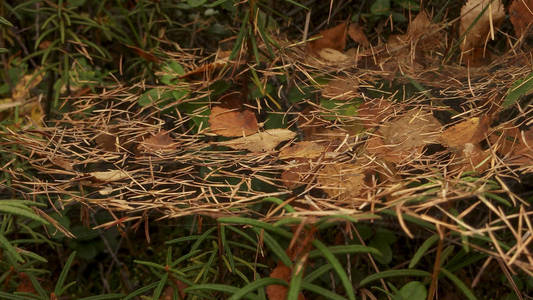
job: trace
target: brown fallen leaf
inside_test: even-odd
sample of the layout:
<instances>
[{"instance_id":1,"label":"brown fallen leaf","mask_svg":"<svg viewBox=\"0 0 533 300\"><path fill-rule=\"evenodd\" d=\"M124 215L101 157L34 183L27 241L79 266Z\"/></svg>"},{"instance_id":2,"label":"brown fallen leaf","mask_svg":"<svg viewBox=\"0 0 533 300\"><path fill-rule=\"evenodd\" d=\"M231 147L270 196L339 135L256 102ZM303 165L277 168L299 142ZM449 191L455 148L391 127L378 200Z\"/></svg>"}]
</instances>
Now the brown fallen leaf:
<instances>
[{"instance_id":1,"label":"brown fallen leaf","mask_svg":"<svg viewBox=\"0 0 533 300\"><path fill-rule=\"evenodd\" d=\"M330 164L326 165L318 172L317 179L318 187L322 189L329 197L342 200L353 198L361 197L364 190L366 190L364 169L361 165L345 163L346 164Z\"/></svg>"},{"instance_id":2,"label":"brown fallen leaf","mask_svg":"<svg viewBox=\"0 0 533 300\"><path fill-rule=\"evenodd\" d=\"M104 171L92 172L88 174L98 181L110 182L113 181L118 181L123 179L130 178L129 174L125 171L121 170L107 170L109 171Z\"/></svg>"},{"instance_id":3,"label":"brown fallen leaf","mask_svg":"<svg viewBox=\"0 0 533 300\"><path fill-rule=\"evenodd\" d=\"M266 287L266 292L269 300L285 300L288 292L288 288L282 285L270 285ZM291 273L292 273L291 269L279 261L277 265L272 271L270 275L271 278L275 278L283 280L289 283L291 278ZM301 292L300 292L298 296L298 300L305 300L305 298Z\"/></svg>"},{"instance_id":4,"label":"brown fallen leaf","mask_svg":"<svg viewBox=\"0 0 533 300\"><path fill-rule=\"evenodd\" d=\"M218 142L215 144L222 146L226 146L238 150L247 150L253 152L268 152L274 150L278 144L284 141L294 138L296 135L296 133L287 129L272 129L257 133L252 135L231 140L228 141Z\"/></svg>"},{"instance_id":5,"label":"brown fallen leaf","mask_svg":"<svg viewBox=\"0 0 533 300\"><path fill-rule=\"evenodd\" d=\"M413 110L387 124L383 124L379 129L377 133L381 135L383 145L385 149L388 149L384 158L389 161L397 163L406 159L420 155L425 145L437 142L439 133L442 127L439 121L430 113L417 110Z\"/></svg>"},{"instance_id":6,"label":"brown fallen leaf","mask_svg":"<svg viewBox=\"0 0 533 300\"><path fill-rule=\"evenodd\" d=\"M470 171L483 172L490 167L490 159L486 159L490 156L490 149L484 150L477 144L470 143L466 143L459 149L452 150L455 155L450 166L450 171Z\"/></svg>"},{"instance_id":7,"label":"brown fallen leaf","mask_svg":"<svg viewBox=\"0 0 533 300\"><path fill-rule=\"evenodd\" d=\"M30 278L26 273L22 272L18 273L20 280L16 290L17 292L21 292L33 294L37 294L37 293Z\"/></svg>"},{"instance_id":8,"label":"brown fallen leaf","mask_svg":"<svg viewBox=\"0 0 533 300\"><path fill-rule=\"evenodd\" d=\"M255 113L249 110L239 111L216 106L212 108L209 120L210 130L215 134L228 137L233 137L247 135L255 134L259 129Z\"/></svg>"},{"instance_id":9,"label":"brown fallen leaf","mask_svg":"<svg viewBox=\"0 0 533 300\"><path fill-rule=\"evenodd\" d=\"M524 34L533 22L533 0L514 0L509 7L509 12L510 20L514 28L516 38L520 38Z\"/></svg>"},{"instance_id":10,"label":"brown fallen leaf","mask_svg":"<svg viewBox=\"0 0 533 300\"><path fill-rule=\"evenodd\" d=\"M425 11L422 11L409 23L407 32L402 35L394 35L390 36L387 45L387 51L392 57L385 56L384 60L380 64L383 69L392 72L399 70L403 72L410 72L424 69L424 66L430 65L441 59L435 59L435 52L441 51L446 47L443 35L438 24L432 23L429 17Z\"/></svg>"},{"instance_id":11,"label":"brown fallen leaf","mask_svg":"<svg viewBox=\"0 0 533 300\"><path fill-rule=\"evenodd\" d=\"M325 30L320 31L319 35L322 36L321 38L308 42L308 48L310 52L316 55L323 49L328 48L339 51L343 51L346 45L347 25L348 23L344 22L336 26Z\"/></svg>"},{"instance_id":12,"label":"brown fallen leaf","mask_svg":"<svg viewBox=\"0 0 533 300\"><path fill-rule=\"evenodd\" d=\"M381 125L379 124L394 112L394 107L393 103L387 100L381 99L375 99L362 103L358 108L358 112L357 116L360 121L365 128L371 128Z\"/></svg>"},{"instance_id":13,"label":"brown fallen leaf","mask_svg":"<svg viewBox=\"0 0 533 300\"><path fill-rule=\"evenodd\" d=\"M462 148L463 144L470 143L475 144L483 140L489 128L490 122L490 118L486 116L482 117L483 118L474 117L462 122L448 128L443 131L440 138L444 145L454 148Z\"/></svg>"},{"instance_id":14,"label":"brown fallen leaf","mask_svg":"<svg viewBox=\"0 0 533 300\"><path fill-rule=\"evenodd\" d=\"M304 184L308 183L312 168L309 162L302 159L296 159L295 161L296 165L293 166L286 170L281 173L280 180L283 185L289 189L294 189Z\"/></svg>"},{"instance_id":15,"label":"brown fallen leaf","mask_svg":"<svg viewBox=\"0 0 533 300\"><path fill-rule=\"evenodd\" d=\"M324 97L339 100L350 100L356 97L359 85L357 80L353 78L347 77L343 77L341 78L336 78L329 81L322 90L322 94Z\"/></svg>"},{"instance_id":16,"label":"brown fallen leaf","mask_svg":"<svg viewBox=\"0 0 533 300\"><path fill-rule=\"evenodd\" d=\"M144 152L165 151L171 151L177 148L174 139L170 136L168 131L164 130L148 138L143 141L137 146L139 150L143 150Z\"/></svg>"},{"instance_id":17,"label":"brown fallen leaf","mask_svg":"<svg viewBox=\"0 0 533 300\"><path fill-rule=\"evenodd\" d=\"M117 151L117 138L114 134L106 132L101 132L97 137L96 135L95 141L98 147L102 149L110 152Z\"/></svg>"},{"instance_id":18,"label":"brown fallen leaf","mask_svg":"<svg viewBox=\"0 0 533 300\"><path fill-rule=\"evenodd\" d=\"M363 30L363 27L357 24L353 23L348 27L348 34L351 39L355 42L359 44L364 47L366 47L370 46L370 43L367 38Z\"/></svg>"},{"instance_id":19,"label":"brown fallen leaf","mask_svg":"<svg viewBox=\"0 0 533 300\"><path fill-rule=\"evenodd\" d=\"M461 9L461 19L460 24L459 37L464 37L460 47L462 52L462 61L466 64L473 66L478 66L484 64L485 52L485 44L488 39L490 34L491 39L494 39L494 35L497 29L505 17L505 11L501 0L468 0ZM486 10L483 9L489 6Z\"/></svg>"},{"instance_id":20,"label":"brown fallen leaf","mask_svg":"<svg viewBox=\"0 0 533 300\"><path fill-rule=\"evenodd\" d=\"M124 45L129 48L138 55L144 59L149 62L152 62L158 64L162 61L157 57L151 53L144 50L138 47L131 45Z\"/></svg>"},{"instance_id":21,"label":"brown fallen leaf","mask_svg":"<svg viewBox=\"0 0 533 300\"><path fill-rule=\"evenodd\" d=\"M326 150L326 146L310 141L302 141L294 144L289 147L283 148L280 152L278 158L282 159L303 158L312 159L320 157Z\"/></svg>"}]
</instances>

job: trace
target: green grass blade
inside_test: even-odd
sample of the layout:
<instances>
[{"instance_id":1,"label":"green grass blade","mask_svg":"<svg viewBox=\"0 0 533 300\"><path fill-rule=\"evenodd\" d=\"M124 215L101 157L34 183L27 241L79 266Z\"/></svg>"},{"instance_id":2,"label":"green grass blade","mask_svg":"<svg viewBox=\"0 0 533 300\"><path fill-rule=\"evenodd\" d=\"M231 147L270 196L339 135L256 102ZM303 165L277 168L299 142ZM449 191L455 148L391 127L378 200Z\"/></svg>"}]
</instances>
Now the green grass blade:
<instances>
[{"instance_id":1,"label":"green grass blade","mask_svg":"<svg viewBox=\"0 0 533 300\"><path fill-rule=\"evenodd\" d=\"M136 297L141 295L154 288L159 284L159 282L155 282L151 284L140 288L130 294L124 298L124 300L128 300Z\"/></svg>"},{"instance_id":2,"label":"green grass blade","mask_svg":"<svg viewBox=\"0 0 533 300\"><path fill-rule=\"evenodd\" d=\"M323 255L335 271L339 277L346 291L349 300L355 300L355 296L352 285L346 273L342 267L340 263L331 251L321 242L315 239L313 242L314 247L318 249Z\"/></svg>"},{"instance_id":3,"label":"green grass blade","mask_svg":"<svg viewBox=\"0 0 533 300\"><path fill-rule=\"evenodd\" d=\"M63 292L64 290L64 286L66 278L71 266L74 259L76 255L76 251L73 251L67 260L58 278L58 280L55 286L54 292L56 296L60 296Z\"/></svg>"},{"instance_id":4,"label":"green grass blade","mask_svg":"<svg viewBox=\"0 0 533 300\"><path fill-rule=\"evenodd\" d=\"M312 272L310 273L304 278L304 282L306 282L310 283L317 279L317 278L321 276L330 270L331 270L332 266L328 264L324 264Z\"/></svg>"},{"instance_id":5,"label":"green grass blade","mask_svg":"<svg viewBox=\"0 0 533 300\"><path fill-rule=\"evenodd\" d=\"M20 262L24 262L24 260L21 255L17 252L16 248L3 236L5 235L0 234L0 247L4 248L6 251L8 253L13 256L16 260Z\"/></svg>"},{"instance_id":6,"label":"green grass blade","mask_svg":"<svg viewBox=\"0 0 533 300\"><path fill-rule=\"evenodd\" d=\"M398 270L391 270L385 271L370 275L365 278L360 282L360 286L363 286L373 281L385 278L392 277L399 277L397 276L406 277L424 277L431 276L431 273L424 271L420 270L406 269L402 269Z\"/></svg>"},{"instance_id":7,"label":"green grass blade","mask_svg":"<svg viewBox=\"0 0 533 300\"><path fill-rule=\"evenodd\" d=\"M270 224L258 221L253 219L240 217L223 217L218 219L219 222L224 223L228 223L245 225L249 225L253 227L262 228L269 231L273 232L283 237L290 239L292 238L292 233L283 229L274 226Z\"/></svg>"},{"instance_id":8,"label":"green grass blade","mask_svg":"<svg viewBox=\"0 0 533 300\"><path fill-rule=\"evenodd\" d=\"M269 285L280 285L287 286L287 282L283 280L275 278L271 278L269 277L267 278L263 278L256 280L240 289L229 298L227 299L230 300L237 300L242 298L251 292Z\"/></svg>"},{"instance_id":9,"label":"green grass blade","mask_svg":"<svg viewBox=\"0 0 533 300\"><path fill-rule=\"evenodd\" d=\"M283 247L280 246L280 245L268 232L264 231L263 234L264 241L265 243L268 247L286 266L290 267L292 266L292 262L288 255L286 253ZM254 228L258 235L260 234L260 229Z\"/></svg>"},{"instance_id":10,"label":"green grass blade","mask_svg":"<svg viewBox=\"0 0 533 300\"><path fill-rule=\"evenodd\" d=\"M434 236L429 237L419 248L414 255L408 267L410 269L412 269L420 260L423 256L434 243L438 241L439 237L438 235L432 235Z\"/></svg>"},{"instance_id":11,"label":"green grass blade","mask_svg":"<svg viewBox=\"0 0 533 300\"><path fill-rule=\"evenodd\" d=\"M105 295L100 295L87 297L78 299L79 300L101 300L116 299L120 299L124 298L124 294L103 294Z\"/></svg>"},{"instance_id":12,"label":"green grass blade","mask_svg":"<svg viewBox=\"0 0 533 300\"><path fill-rule=\"evenodd\" d=\"M381 255L381 252L379 250L372 247L365 246L361 245L340 245L338 246L332 246L328 247L329 251L334 254L342 254L365 253L369 253L377 255ZM318 250L314 250L309 253L309 257L311 258L315 258L316 257L321 256L321 252Z\"/></svg>"},{"instance_id":13,"label":"green grass blade","mask_svg":"<svg viewBox=\"0 0 533 300\"><path fill-rule=\"evenodd\" d=\"M154 290L152 298L155 299L159 299L164 288L167 282L168 278L168 273L165 273L162 277L157 286Z\"/></svg>"},{"instance_id":14,"label":"green grass blade","mask_svg":"<svg viewBox=\"0 0 533 300\"><path fill-rule=\"evenodd\" d=\"M5 203L1 202L0 203L0 212L22 216L39 222L45 225L49 225L49 222L39 216L33 212L30 208L26 207L23 208L19 206L11 205L6 205Z\"/></svg>"},{"instance_id":15,"label":"green grass blade","mask_svg":"<svg viewBox=\"0 0 533 300\"><path fill-rule=\"evenodd\" d=\"M293 272L289 286L287 294L286 299L292 300L293 299L297 299L301 289L304 270L304 261L300 259L301 260L298 260L293 269Z\"/></svg>"},{"instance_id":16,"label":"green grass blade","mask_svg":"<svg viewBox=\"0 0 533 300\"><path fill-rule=\"evenodd\" d=\"M345 300L346 298L339 295L329 290L313 284L307 282L303 282L302 285L303 290L307 290L319 295L320 295L325 298L323 299L334 300Z\"/></svg>"},{"instance_id":17,"label":"green grass blade","mask_svg":"<svg viewBox=\"0 0 533 300\"><path fill-rule=\"evenodd\" d=\"M467 299L472 300L477 300L476 296L473 293L458 277L444 268L440 268L440 272L446 276L450 281L452 281L465 296Z\"/></svg>"},{"instance_id":18,"label":"green grass blade","mask_svg":"<svg viewBox=\"0 0 533 300\"><path fill-rule=\"evenodd\" d=\"M278 205L282 205L284 201L284 200L274 197L266 197L261 201L266 202L270 202L274 203ZM292 206L287 203L282 207L288 212L295 212L295 210Z\"/></svg>"}]
</instances>

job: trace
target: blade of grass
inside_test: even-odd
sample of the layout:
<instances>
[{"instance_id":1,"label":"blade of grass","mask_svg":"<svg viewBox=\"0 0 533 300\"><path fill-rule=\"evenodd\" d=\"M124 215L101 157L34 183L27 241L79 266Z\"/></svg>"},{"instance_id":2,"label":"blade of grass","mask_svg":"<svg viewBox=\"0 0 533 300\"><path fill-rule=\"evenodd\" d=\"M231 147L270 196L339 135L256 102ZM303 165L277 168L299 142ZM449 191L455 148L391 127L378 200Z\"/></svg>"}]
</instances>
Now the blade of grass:
<instances>
[{"instance_id":1,"label":"blade of grass","mask_svg":"<svg viewBox=\"0 0 533 300\"><path fill-rule=\"evenodd\" d=\"M434 243L438 241L439 237L438 235L434 235L430 237L418 248L418 249L415 253L408 267L410 269L412 269L420 260L427 251Z\"/></svg>"},{"instance_id":2,"label":"blade of grass","mask_svg":"<svg viewBox=\"0 0 533 300\"><path fill-rule=\"evenodd\" d=\"M349 300L355 300L355 296L352 285L346 273L342 267L340 263L331 251L321 242L315 239L312 243L314 247L318 249L323 255L335 271L339 277L346 291Z\"/></svg>"},{"instance_id":3,"label":"blade of grass","mask_svg":"<svg viewBox=\"0 0 533 300\"><path fill-rule=\"evenodd\" d=\"M286 266L290 267L292 266L292 262L288 255L286 253L284 249L280 245L268 232L264 231L263 234L264 241L265 243L268 247ZM254 228L254 230L258 235L261 234L260 229Z\"/></svg>"},{"instance_id":4,"label":"blade of grass","mask_svg":"<svg viewBox=\"0 0 533 300\"><path fill-rule=\"evenodd\" d=\"M382 254L379 250L372 247L365 246L361 245L340 245L338 246L332 246L328 247L328 250L333 254L342 254L365 253L369 253L377 255L382 255ZM321 255L321 252L318 250L314 250L309 253L309 258L313 258L317 257Z\"/></svg>"},{"instance_id":5,"label":"blade of grass","mask_svg":"<svg viewBox=\"0 0 533 300\"><path fill-rule=\"evenodd\" d=\"M390 270L377 273L370 275L365 278L360 282L360 286L363 286L373 281L385 278L392 277L399 277L397 276L406 277L430 277L431 275L432 274L426 271L409 269L401 269L399 270Z\"/></svg>"},{"instance_id":6,"label":"blade of grass","mask_svg":"<svg viewBox=\"0 0 533 300\"><path fill-rule=\"evenodd\" d=\"M64 287L65 281L73 261L76 255L76 251L75 251L71 253L71 254L68 258L58 278L58 280L56 284L54 289L54 293L58 296L62 295L65 290Z\"/></svg>"},{"instance_id":7,"label":"blade of grass","mask_svg":"<svg viewBox=\"0 0 533 300\"><path fill-rule=\"evenodd\" d=\"M303 282L302 284L302 288L306 290L310 291L316 294L320 295L325 298L323 299L336 300L345 300L346 298L319 286L307 282Z\"/></svg>"},{"instance_id":8,"label":"blade of grass","mask_svg":"<svg viewBox=\"0 0 533 300\"><path fill-rule=\"evenodd\" d=\"M467 299L472 300L477 300L476 296L473 293L458 277L444 268L440 268L440 272L445 275L448 279L454 283L460 291L464 294Z\"/></svg>"},{"instance_id":9,"label":"blade of grass","mask_svg":"<svg viewBox=\"0 0 533 300\"><path fill-rule=\"evenodd\" d=\"M263 278L256 280L240 289L229 298L227 299L230 300L236 300L240 299L244 297L253 291L254 291L269 285L280 285L287 286L287 282L283 280L277 278L273 278L267 277L268 278Z\"/></svg>"}]
</instances>

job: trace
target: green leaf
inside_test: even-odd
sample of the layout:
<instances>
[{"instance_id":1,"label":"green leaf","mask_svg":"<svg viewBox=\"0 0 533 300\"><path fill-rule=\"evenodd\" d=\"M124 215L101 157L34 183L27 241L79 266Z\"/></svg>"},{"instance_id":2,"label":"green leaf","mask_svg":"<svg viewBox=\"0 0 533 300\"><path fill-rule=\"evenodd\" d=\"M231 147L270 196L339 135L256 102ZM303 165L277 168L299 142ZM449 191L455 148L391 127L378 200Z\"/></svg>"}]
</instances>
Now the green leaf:
<instances>
[{"instance_id":1,"label":"green leaf","mask_svg":"<svg viewBox=\"0 0 533 300\"><path fill-rule=\"evenodd\" d=\"M477 300L476 296L473 293L467 286L467 285L462 282L458 277L444 268L440 268L440 272L443 274L455 284L461 292L465 295L467 299L472 300Z\"/></svg>"},{"instance_id":2,"label":"green leaf","mask_svg":"<svg viewBox=\"0 0 533 300\"><path fill-rule=\"evenodd\" d=\"M99 300L118 299L122 299L124 298L124 294L102 294L104 295L91 296L89 297L81 298L78 300Z\"/></svg>"},{"instance_id":3,"label":"green leaf","mask_svg":"<svg viewBox=\"0 0 533 300\"><path fill-rule=\"evenodd\" d=\"M8 51L8 49L4 48L0 48L0 54L5 53L9 52Z\"/></svg>"},{"instance_id":4,"label":"green leaf","mask_svg":"<svg viewBox=\"0 0 533 300\"><path fill-rule=\"evenodd\" d=\"M346 291L347 295L350 300L355 300L355 296L354 292L353 287L348 277L341 264L330 250L321 242L315 239L312 243L314 246L316 248L322 253L324 257L329 263L335 271L339 277Z\"/></svg>"},{"instance_id":5,"label":"green leaf","mask_svg":"<svg viewBox=\"0 0 533 300\"><path fill-rule=\"evenodd\" d=\"M185 71L182 65L175 61L171 61L167 63L168 64L164 67L168 70L170 70L174 72L175 74L180 75L184 75L185 73Z\"/></svg>"},{"instance_id":6,"label":"green leaf","mask_svg":"<svg viewBox=\"0 0 533 300\"><path fill-rule=\"evenodd\" d=\"M435 234L427 239L418 249L411 260L409 265L408 268L411 269L418 263L425 253L434 243L438 241L439 237L439 236Z\"/></svg>"},{"instance_id":7,"label":"green leaf","mask_svg":"<svg viewBox=\"0 0 533 300\"><path fill-rule=\"evenodd\" d=\"M427 290L426 288L421 282L417 281L413 281L406 284L400 289L399 294L403 300L425 300L427 296Z\"/></svg>"},{"instance_id":8,"label":"green leaf","mask_svg":"<svg viewBox=\"0 0 533 300\"><path fill-rule=\"evenodd\" d=\"M147 106L152 104L159 99L161 95L161 91L157 88L153 88L145 92L140 96L138 100L138 104L143 107Z\"/></svg>"},{"instance_id":9,"label":"green leaf","mask_svg":"<svg viewBox=\"0 0 533 300\"><path fill-rule=\"evenodd\" d=\"M370 11L373 15L380 16L384 16L389 15L390 9L390 0L377 0L371 5L370 10Z\"/></svg>"},{"instance_id":10,"label":"green leaf","mask_svg":"<svg viewBox=\"0 0 533 300\"><path fill-rule=\"evenodd\" d=\"M505 99L502 105L504 108L508 108L512 106L516 101L520 99L520 97L524 96L533 92L533 72L527 76L514 82L512 86L509 90Z\"/></svg>"},{"instance_id":11,"label":"green leaf","mask_svg":"<svg viewBox=\"0 0 533 300\"><path fill-rule=\"evenodd\" d=\"M203 5L208 0L187 0L187 3L192 7L197 7Z\"/></svg>"},{"instance_id":12,"label":"green leaf","mask_svg":"<svg viewBox=\"0 0 533 300\"><path fill-rule=\"evenodd\" d=\"M414 0L393 0L394 3L402 7L403 8L413 11L418 11L420 10L420 6L418 2Z\"/></svg>"},{"instance_id":13,"label":"green leaf","mask_svg":"<svg viewBox=\"0 0 533 300\"><path fill-rule=\"evenodd\" d=\"M384 239L374 237L370 242L368 245L374 248L379 250L380 254L374 255L374 257L379 263L384 265L389 264L392 260L392 250L389 243Z\"/></svg>"},{"instance_id":14,"label":"green leaf","mask_svg":"<svg viewBox=\"0 0 533 300\"><path fill-rule=\"evenodd\" d=\"M426 271L409 269L400 269L398 270L389 270L377 273L370 275L365 278L360 282L360 286L363 286L373 281L378 280L383 278L394 277L413 277L417 276L424 277L428 277L432 274Z\"/></svg>"}]
</instances>

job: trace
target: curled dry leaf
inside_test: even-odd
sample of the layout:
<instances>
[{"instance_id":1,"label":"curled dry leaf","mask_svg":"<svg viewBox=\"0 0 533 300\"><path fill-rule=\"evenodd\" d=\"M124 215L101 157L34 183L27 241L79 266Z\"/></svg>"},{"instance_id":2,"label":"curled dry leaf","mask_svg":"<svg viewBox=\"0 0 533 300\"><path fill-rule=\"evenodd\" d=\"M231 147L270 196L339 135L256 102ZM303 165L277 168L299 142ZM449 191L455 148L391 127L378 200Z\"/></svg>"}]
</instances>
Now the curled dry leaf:
<instances>
[{"instance_id":1,"label":"curled dry leaf","mask_svg":"<svg viewBox=\"0 0 533 300\"><path fill-rule=\"evenodd\" d=\"M382 125L378 131L381 136L382 141L376 140L377 144L367 148L368 151L372 153L372 149L382 149L374 153L378 155L385 151L386 156L382 157L388 161L397 163L411 157L415 157L421 154L425 145L437 142L441 126L440 122L430 113L414 110L409 112L397 119L389 123ZM378 145L380 142L384 146Z\"/></svg>"},{"instance_id":2,"label":"curled dry leaf","mask_svg":"<svg viewBox=\"0 0 533 300\"><path fill-rule=\"evenodd\" d=\"M204 64L196 68L191 70L178 78L183 79L194 79L199 77L203 77L203 75L207 75L215 72L223 67L228 64L233 64L237 66L246 62L244 60L240 60L236 62L229 61L229 57L232 51L226 51L218 50L215 60L213 62Z\"/></svg>"},{"instance_id":3,"label":"curled dry leaf","mask_svg":"<svg viewBox=\"0 0 533 300\"><path fill-rule=\"evenodd\" d=\"M518 39L525 33L529 26L533 24L533 0L514 0L509 7L509 12L510 20L514 28L515 34Z\"/></svg>"},{"instance_id":4,"label":"curled dry leaf","mask_svg":"<svg viewBox=\"0 0 533 300\"><path fill-rule=\"evenodd\" d=\"M322 37L312 41L308 42L308 48L310 52L314 54L318 54L321 49L328 48L333 49L339 51L343 51L346 45L346 30L347 24L348 23L344 22L336 26L322 31L318 34Z\"/></svg>"},{"instance_id":5,"label":"curled dry leaf","mask_svg":"<svg viewBox=\"0 0 533 300\"><path fill-rule=\"evenodd\" d=\"M364 47L366 47L370 46L370 43L367 38L364 32L362 27L358 24L352 23L348 28L348 34L351 39L355 42L359 44Z\"/></svg>"},{"instance_id":6,"label":"curled dry leaf","mask_svg":"<svg viewBox=\"0 0 533 300\"><path fill-rule=\"evenodd\" d=\"M215 144L222 146L226 146L238 150L247 150L251 152L266 152L274 150L278 144L284 141L294 138L296 135L296 133L287 129L271 129L263 132L260 132L252 135L231 140L217 143Z\"/></svg>"},{"instance_id":7,"label":"curled dry leaf","mask_svg":"<svg viewBox=\"0 0 533 300\"><path fill-rule=\"evenodd\" d=\"M110 182L113 181L118 181L123 179L130 178L130 176L126 171L120 170L109 170L107 171L92 172L88 174L98 181Z\"/></svg>"},{"instance_id":8,"label":"curled dry leaf","mask_svg":"<svg viewBox=\"0 0 533 300\"><path fill-rule=\"evenodd\" d=\"M359 85L357 80L353 78L347 77L337 78L330 80L322 90L322 95L327 98L342 100L348 100L352 99L357 96L358 86Z\"/></svg>"},{"instance_id":9,"label":"curled dry leaf","mask_svg":"<svg viewBox=\"0 0 533 300\"><path fill-rule=\"evenodd\" d=\"M138 145L138 149L146 152L161 151L173 151L176 147L175 142L171 136L170 136L168 131L162 131L146 139Z\"/></svg>"},{"instance_id":10,"label":"curled dry leaf","mask_svg":"<svg viewBox=\"0 0 533 300\"><path fill-rule=\"evenodd\" d=\"M347 55L337 50L330 48L324 48L322 49L321 49L317 52L319 57L320 57L327 61L335 63L340 63L348 61L350 57Z\"/></svg>"},{"instance_id":11,"label":"curled dry leaf","mask_svg":"<svg viewBox=\"0 0 533 300\"><path fill-rule=\"evenodd\" d=\"M279 154L279 159L303 158L312 159L317 158L323 154L326 150L326 146L310 141L303 141L294 144L281 150Z\"/></svg>"},{"instance_id":12,"label":"curled dry leaf","mask_svg":"<svg viewBox=\"0 0 533 300\"><path fill-rule=\"evenodd\" d=\"M346 164L330 164L326 165L318 172L317 179L318 187L322 189L329 197L342 200L352 198L361 197L362 193L366 190L364 169L361 165L345 163Z\"/></svg>"},{"instance_id":13,"label":"curled dry leaf","mask_svg":"<svg viewBox=\"0 0 533 300\"><path fill-rule=\"evenodd\" d=\"M210 130L215 134L228 137L233 137L247 135L255 134L259 129L255 113L249 110L239 111L216 106L212 108L209 120Z\"/></svg>"},{"instance_id":14,"label":"curled dry leaf","mask_svg":"<svg viewBox=\"0 0 533 300\"><path fill-rule=\"evenodd\" d=\"M485 42L488 41L489 34L494 38L495 33L500 24L505 19L505 11L501 0L468 0L461 10L461 16L459 36L464 38L461 44L462 57L464 62L473 66L477 66L482 65L485 51Z\"/></svg>"},{"instance_id":15,"label":"curled dry leaf","mask_svg":"<svg viewBox=\"0 0 533 300\"><path fill-rule=\"evenodd\" d=\"M477 117L471 118L467 120L450 127L443 131L440 138L444 145L453 148L462 148L466 143L470 143L474 144L479 142L483 140L489 128L490 122L490 118L486 116L481 118Z\"/></svg>"}]
</instances>

